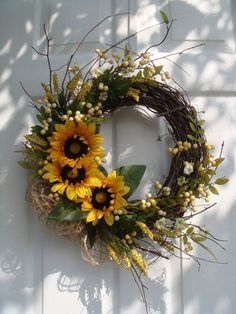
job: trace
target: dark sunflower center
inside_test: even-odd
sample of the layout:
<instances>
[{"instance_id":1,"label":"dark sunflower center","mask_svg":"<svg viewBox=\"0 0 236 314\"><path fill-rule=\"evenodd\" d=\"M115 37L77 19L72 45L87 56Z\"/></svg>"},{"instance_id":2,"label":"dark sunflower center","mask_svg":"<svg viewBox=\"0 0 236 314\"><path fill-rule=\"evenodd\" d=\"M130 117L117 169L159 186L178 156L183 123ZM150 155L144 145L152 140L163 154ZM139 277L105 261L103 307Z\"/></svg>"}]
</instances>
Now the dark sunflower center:
<instances>
[{"instance_id":1,"label":"dark sunflower center","mask_svg":"<svg viewBox=\"0 0 236 314\"><path fill-rule=\"evenodd\" d=\"M71 159L75 159L87 154L88 150L88 145L78 138L76 138L72 137L74 138L69 138L66 142L64 146L64 150L65 156Z\"/></svg>"},{"instance_id":2,"label":"dark sunflower center","mask_svg":"<svg viewBox=\"0 0 236 314\"><path fill-rule=\"evenodd\" d=\"M73 184L77 183L80 183L85 177L85 172L84 168L76 169L72 169L71 167L67 166L66 166L62 168L61 172L61 176L63 180L63 181L68 180L70 184L71 183Z\"/></svg>"},{"instance_id":3,"label":"dark sunflower center","mask_svg":"<svg viewBox=\"0 0 236 314\"><path fill-rule=\"evenodd\" d=\"M110 202L112 198L111 197L111 193L108 192L106 188L97 188L93 191L92 196L92 204L94 208L102 210L105 206L107 209L110 205Z\"/></svg>"}]
</instances>

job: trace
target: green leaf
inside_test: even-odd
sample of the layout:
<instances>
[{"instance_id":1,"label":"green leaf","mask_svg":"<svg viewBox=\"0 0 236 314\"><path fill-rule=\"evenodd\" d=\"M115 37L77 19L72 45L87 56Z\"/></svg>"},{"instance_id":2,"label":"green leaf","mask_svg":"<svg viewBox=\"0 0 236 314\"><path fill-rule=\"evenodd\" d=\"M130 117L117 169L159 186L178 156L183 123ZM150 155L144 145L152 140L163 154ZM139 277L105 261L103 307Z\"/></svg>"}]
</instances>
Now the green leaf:
<instances>
[{"instance_id":1,"label":"green leaf","mask_svg":"<svg viewBox=\"0 0 236 314\"><path fill-rule=\"evenodd\" d=\"M22 168L27 169L32 169L32 164L31 164L28 162L24 160L20 161L18 161L18 163Z\"/></svg>"},{"instance_id":2,"label":"green leaf","mask_svg":"<svg viewBox=\"0 0 236 314\"><path fill-rule=\"evenodd\" d=\"M82 113L84 110L85 106L85 102L83 102L79 101L79 102L77 101L72 104L72 109L75 111L80 111Z\"/></svg>"},{"instance_id":3,"label":"green leaf","mask_svg":"<svg viewBox=\"0 0 236 314\"><path fill-rule=\"evenodd\" d=\"M129 55L130 49L128 45L126 43L124 50L124 57L128 57Z\"/></svg>"},{"instance_id":4,"label":"green leaf","mask_svg":"<svg viewBox=\"0 0 236 314\"><path fill-rule=\"evenodd\" d=\"M211 176L216 174L216 173L213 169L209 169L209 167L206 171L207 174L211 175Z\"/></svg>"},{"instance_id":5,"label":"green leaf","mask_svg":"<svg viewBox=\"0 0 236 314\"><path fill-rule=\"evenodd\" d=\"M65 107L66 107L67 102L64 94L64 93L63 89L58 96L58 101L59 103L62 108Z\"/></svg>"},{"instance_id":6,"label":"green leaf","mask_svg":"<svg viewBox=\"0 0 236 314\"><path fill-rule=\"evenodd\" d=\"M35 133L40 134L40 132L43 128L42 127L38 125L35 125L31 127L31 131Z\"/></svg>"},{"instance_id":7,"label":"green leaf","mask_svg":"<svg viewBox=\"0 0 236 314\"><path fill-rule=\"evenodd\" d=\"M219 195L219 193L217 189L212 185L209 185L209 188L212 193L216 195Z\"/></svg>"},{"instance_id":8,"label":"green leaf","mask_svg":"<svg viewBox=\"0 0 236 314\"><path fill-rule=\"evenodd\" d=\"M217 168L222 162L223 162L225 158L218 158L216 159L215 160Z\"/></svg>"},{"instance_id":9,"label":"green leaf","mask_svg":"<svg viewBox=\"0 0 236 314\"><path fill-rule=\"evenodd\" d=\"M196 141L196 138L190 134L187 135L187 136L190 140L195 141Z\"/></svg>"},{"instance_id":10,"label":"green leaf","mask_svg":"<svg viewBox=\"0 0 236 314\"><path fill-rule=\"evenodd\" d=\"M205 140L202 138L196 138L190 134L187 135L187 136L190 140L195 141L201 143L205 143Z\"/></svg>"},{"instance_id":11,"label":"green leaf","mask_svg":"<svg viewBox=\"0 0 236 314\"><path fill-rule=\"evenodd\" d=\"M215 182L215 184L219 185L223 185L226 184L229 180L230 179L224 178L218 178Z\"/></svg>"},{"instance_id":12,"label":"green leaf","mask_svg":"<svg viewBox=\"0 0 236 314\"><path fill-rule=\"evenodd\" d=\"M192 227L189 227L186 231L187 234L191 234L194 230L194 227L190 226Z\"/></svg>"},{"instance_id":13,"label":"green leaf","mask_svg":"<svg viewBox=\"0 0 236 314\"><path fill-rule=\"evenodd\" d=\"M196 127L194 124L195 123L189 122L190 127L193 132L197 132Z\"/></svg>"},{"instance_id":14,"label":"green leaf","mask_svg":"<svg viewBox=\"0 0 236 314\"><path fill-rule=\"evenodd\" d=\"M162 72L163 66L164 65L158 65L160 66L156 66L155 69L155 74L160 74L161 70Z\"/></svg>"},{"instance_id":15,"label":"green leaf","mask_svg":"<svg viewBox=\"0 0 236 314\"><path fill-rule=\"evenodd\" d=\"M148 67L145 67L143 71L144 78L147 78L149 74L149 72Z\"/></svg>"},{"instance_id":16,"label":"green leaf","mask_svg":"<svg viewBox=\"0 0 236 314\"><path fill-rule=\"evenodd\" d=\"M188 239L187 235L184 235L183 238L183 242L185 245L188 241Z\"/></svg>"},{"instance_id":17,"label":"green leaf","mask_svg":"<svg viewBox=\"0 0 236 314\"><path fill-rule=\"evenodd\" d=\"M191 234L191 239L196 242L201 242L206 240L206 236L199 234L193 234L192 236Z\"/></svg>"},{"instance_id":18,"label":"green leaf","mask_svg":"<svg viewBox=\"0 0 236 314\"><path fill-rule=\"evenodd\" d=\"M142 71L141 70L137 73L136 77L137 79L141 79L143 76L142 75Z\"/></svg>"},{"instance_id":19,"label":"green leaf","mask_svg":"<svg viewBox=\"0 0 236 314\"><path fill-rule=\"evenodd\" d=\"M206 120L200 119L202 120L198 120L198 125L200 126L204 125L205 121Z\"/></svg>"},{"instance_id":20,"label":"green leaf","mask_svg":"<svg viewBox=\"0 0 236 314\"><path fill-rule=\"evenodd\" d=\"M98 168L100 172L102 172L106 177L108 174L108 173L106 169L105 169L101 164Z\"/></svg>"},{"instance_id":21,"label":"green leaf","mask_svg":"<svg viewBox=\"0 0 236 314\"><path fill-rule=\"evenodd\" d=\"M198 244L203 248L214 258L215 262L217 262L217 258L216 257L213 253L206 245L202 244L199 240L197 241L196 242L192 236L192 240Z\"/></svg>"},{"instance_id":22,"label":"green leaf","mask_svg":"<svg viewBox=\"0 0 236 314\"><path fill-rule=\"evenodd\" d=\"M97 228L94 226L90 224L86 224L86 229L88 237L87 238L87 245L89 249L90 247L90 249L94 246L96 239L97 232Z\"/></svg>"},{"instance_id":23,"label":"green leaf","mask_svg":"<svg viewBox=\"0 0 236 314\"><path fill-rule=\"evenodd\" d=\"M115 79L109 79L109 98L112 100L114 100L121 96L124 96L127 92L129 88L130 84L127 79L125 79L121 78L117 76L113 78Z\"/></svg>"},{"instance_id":24,"label":"green leaf","mask_svg":"<svg viewBox=\"0 0 236 314\"><path fill-rule=\"evenodd\" d=\"M52 220L65 221L80 221L86 218L87 214L86 212L82 212L80 208L77 204L73 204L73 203L68 201L60 200L54 207L48 216L48 219Z\"/></svg>"},{"instance_id":25,"label":"green leaf","mask_svg":"<svg viewBox=\"0 0 236 314\"><path fill-rule=\"evenodd\" d=\"M124 166L117 169L117 175L122 176L124 177L125 185L129 186L130 188L130 190L124 197L127 199L132 195L137 188L144 174L146 167L145 165L132 165L130 166Z\"/></svg>"},{"instance_id":26,"label":"green leaf","mask_svg":"<svg viewBox=\"0 0 236 314\"><path fill-rule=\"evenodd\" d=\"M42 123L43 119L43 117L41 115L37 114L36 117L39 122Z\"/></svg>"},{"instance_id":27,"label":"green leaf","mask_svg":"<svg viewBox=\"0 0 236 314\"><path fill-rule=\"evenodd\" d=\"M160 14L164 23L169 24L169 19L165 12L164 13L161 9Z\"/></svg>"},{"instance_id":28,"label":"green leaf","mask_svg":"<svg viewBox=\"0 0 236 314\"><path fill-rule=\"evenodd\" d=\"M26 140L30 142L32 144L34 144L45 147L47 146L47 141L45 141L42 137L35 133L33 133L25 136Z\"/></svg>"}]
</instances>

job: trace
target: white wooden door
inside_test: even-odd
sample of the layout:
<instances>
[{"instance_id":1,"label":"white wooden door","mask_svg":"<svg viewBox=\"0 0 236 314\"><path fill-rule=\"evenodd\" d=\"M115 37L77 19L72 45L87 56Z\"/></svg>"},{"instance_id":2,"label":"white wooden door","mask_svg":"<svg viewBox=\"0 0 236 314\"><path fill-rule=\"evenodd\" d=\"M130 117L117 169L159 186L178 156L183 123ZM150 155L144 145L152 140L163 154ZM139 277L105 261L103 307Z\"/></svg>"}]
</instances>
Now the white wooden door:
<instances>
[{"instance_id":1,"label":"white wooden door","mask_svg":"<svg viewBox=\"0 0 236 314\"><path fill-rule=\"evenodd\" d=\"M52 51L54 66L61 65L79 40L94 24L106 16L116 13L131 12L130 16L124 15L106 21L89 36L78 56L78 63L89 61L95 48L117 41L125 36L158 22L160 9L176 20L165 43L157 50L151 52L158 58L179 52L201 43L206 43L206 46L160 60L171 74L188 92L193 102L202 110L207 121L207 134L210 142L219 146L225 141L224 155L227 159L221 171L230 178L230 183L221 190L221 195L216 206L198 219L209 226L216 236L228 240L224 245L227 250L223 252L215 248L215 252L220 262L229 262L225 265L202 263L201 272L191 260L183 263L178 259L156 263L151 269L151 278L144 281L149 289L147 294L150 313L187 314L235 314L236 303L234 295L236 290L235 252L236 230L235 198L236 114L235 98L236 84L236 69L234 25L236 8L235 1L219 0L119 0L92 0L88 1L64 0L0 0L0 7L0 195L0 314L74 314L80 313L109 314L144 313L144 307L133 279L125 270L119 270L111 262L95 268L81 258L79 244L58 237L39 222L23 198L27 184L25 172L16 165L20 157L15 153L33 121L33 113L19 84L20 79L33 97L41 95L40 82L47 80L47 64L30 49L31 44L43 49L45 44L42 29L44 23L48 24L55 43ZM108 168L135 163L143 163L149 165L141 187L135 194L140 198L145 194L155 178L160 177L168 171L168 159L166 153L166 141L158 142L156 138L166 131L162 122L147 113L143 116L128 110L116 112L111 121L104 124L103 129L108 156ZM152 43L159 42L163 34L163 28L153 27L129 40L133 48L142 51Z\"/></svg>"}]
</instances>

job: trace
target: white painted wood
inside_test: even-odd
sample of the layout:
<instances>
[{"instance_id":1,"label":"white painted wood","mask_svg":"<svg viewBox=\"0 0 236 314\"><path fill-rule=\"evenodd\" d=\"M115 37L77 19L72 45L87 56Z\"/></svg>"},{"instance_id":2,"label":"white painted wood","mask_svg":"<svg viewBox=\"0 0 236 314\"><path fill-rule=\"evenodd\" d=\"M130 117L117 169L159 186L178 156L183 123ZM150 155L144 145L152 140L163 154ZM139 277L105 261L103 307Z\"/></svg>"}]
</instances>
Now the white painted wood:
<instances>
[{"instance_id":1,"label":"white painted wood","mask_svg":"<svg viewBox=\"0 0 236 314\"><path fill-rule=\"evenodd\" d=\"M165 60L166 69L191 93L192 101L206 112L208 141L218 145L225 140L224 156L228 158L221 172L231 178L231 183L221 189L221 196L216 207L199 219L208 225L216 236L230 240L226 245L227 251L214 250L220 261L227 261L229 265L216 265L202 264L201 272L197 273L197 266L191 262L180 263L179 259L172 259L168 262L160 261L151 267L150 278L144 281L148 288L148 304L150 313L181 314L233 314L236 306L234 297L235 285L234 267L236 255L234 244L236 238L234 222L235 153L235 98L235 39L233 29L236 3L223 0L164 0L119 1L115 0L68 1L44 0L18 0L14 1L0 1L0 197L0 314L96 313L107 314L145 313L138 290L130 274L109 263L94 268L81 259L79 245L57 236L40 223L23 198L27 183L25 171L19 168L16 163L20 156L14 153L33 121L33 113L27 105L27 100L19 85L20 79L34 97L41 94L40 81L46 81L47 66L42 57L37 56L30 48L31 44L45 50L42 25L46 22L54 38L52 53L53 67L63 64L79 39L96 23L107 15L130 11L134 15L118 17L106 22L89 36L75 61L83 64L90 60L94 49L116 41L131 33L158 22L160 8L176 20L166 43L152 53L158 58L203 42L208 45L171 59L191 75L187 75L171 62ZM166 152L168 138L159 143L156 138L165 132L165 124L148 112L137 108L137 112L127 109L119 110L111 120L105 123L102 129L105 139L108 170L120 165L146 163L148 167L140 189L135 193L134 198L142 198L154 182L168 172L169 158ZM129 40L130 46L141 51L152 43L160 41L164 29L156 27L141 33Z\"/></svg>"},{"instance_id":2,"label":"white painted wood","mask_svg":"<svg viewBox=\"0 0 236 314\"><path fill-rule=\"evenodd\" d=\"M159 59L160 64L165 64L166 70L191 94L193 103L206 112L205 117L207 121L206 128L210 143L214 143L219 147L225 140L224 156L227 160L221 170L219 175L227 175L232 182L227 186L220 188L221 195L217 200L218 204L212 210L199 218L202 223L208 226L215 236L230 241L222 244L226 247L226 252L210 246L220 262L227 262L229 265L215 265L202 262L201 272L199 274L197 265L193 262L184 262L182 266L183 275L182 280L178 277L177 291L182 291L182 297L175 291L172 305L177 300L177 313L202 313L206 314L217 313L234 313L235 305L234 295L236 278L234 274L235 257L236 252L233 244L235 240L234 211L235 202L233 190L234 186L235 164L234 160L235 148L235 125L234 116L235 98L230 96L235 96L235 71L236 67L235 50L235 37L233 29L235 13L235 2L223 1L176 1L142 1L137 8L137 15L133 20L138 30L141 30L149 25L153 25L158 22L160 8L166 12L171 18L178 19L174 23L168 39L159 49L152 49L153 57L159 58L183 50L201 43L207 44L200 49L193 50L181 55L171 56L167 59ZM155 27L148 30L148 35L141 33L137 37L138 48L140 52L145 49L149 41L159 43L164 33L163 27ZM195 253L206 258L211 258L199 249ZM175 274L180 270L176 267ZM168 308L171 313L171 304ZM175 283L174 279L171 284ZM177 67L173 62L177 63ZM183 71L178 66L182 67Z\"/></svg>"},{"instance_id":3,"label":"white painted wood","mask_svg":"<svg viewBox=\"0 0 236 314\"><path fill-rule=\"evenodd\" d=\"M225 313L234 313L235 305L235 292L236 283L234 270L236 254L234 243L236 232L234 221L235 221L235 195L234 191L235 181L235 118L235 97L203 97L193 97L192 101L199 105L200 110L207 111L203 116L207 121L207 134L210 142L216 144L219 148L223 141L225 144L223 154L226 160L219 172L219 176L226 175L230 180L230 184L219 187L220 197L212 197L212 201L218 204L207 213L196 220L200 224L208 226L213 235L218 238L227 240L227 242L220 243L225 247L226 251L221 250L214 245L209 243L209 247L215 254L219 262L228 263L225 265L208 264L203 262L199 273L198 268L194 262L184 262L184 283L183 288L184 306L184 313L191 313L195 314L200 313L212 314ZM199 248L195 250L197 255L209 259L212 257Z\"/></svg>"},{"instance_id":4,"label":"white painted wood","mask_svg":"<svg viewBox=\"0 0 236 314\"><path fill-rule=\"evenodd\" d=\"M159 58L203 43L205 46L191 50L184 54L170 57L170 61L161 59L160 62L165 63L171 71L176 80L188 90L209 91L219 91L230 92L236 90L235 67L235 38L233 29L234 17L235 17L234 10L235 2L226 0L195 1L185 0L179 0L151 1L146 0L139 2L136 21L139 30L159 22L159 8L167 13L171 19L175 20L169 36L163 45L158 49L152 49L152 52ZM164 27L155 27L148 30L145 34L141 33L138 37L138 41L140 49L144 49L148 45L149 39L153 43L158 43L164 34ZM187 75L177 67L172 64L171 61L178 63L189 74Z\"/></svg>"}]
</instances>

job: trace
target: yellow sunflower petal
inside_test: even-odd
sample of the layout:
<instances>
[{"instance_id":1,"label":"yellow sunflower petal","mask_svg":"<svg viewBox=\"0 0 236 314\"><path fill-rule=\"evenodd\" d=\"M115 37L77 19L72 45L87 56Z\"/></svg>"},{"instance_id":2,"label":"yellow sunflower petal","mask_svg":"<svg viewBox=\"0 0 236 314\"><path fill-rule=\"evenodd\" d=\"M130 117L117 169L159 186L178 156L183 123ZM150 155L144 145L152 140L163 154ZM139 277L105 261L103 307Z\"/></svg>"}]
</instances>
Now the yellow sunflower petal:
<instances>
[{"instance_id":1,"label":"yellow sunflower petal","mask_svg":"<svg viewBox=\"0 0 236 314\"><path fill-rule=\"evenodd\" d=\"M81 120L78 124L77 128L76 131L77 129L77 134L84 135L86 131L87 127L86 123L85 123L82 121Z\"/></svg>"},{"instance_id":2,"label":"yellow sunflower petal","mask_svg":"<svg viewBox=\"0 0 236 314\"><path fill-rule=\"evenodd\" d=\"M104 218L106 222L109 226L112 226L114 222L114 218L113 214L109 211L106 211L104 214Z\"/></svg>"},{"instance_id":3,"label":"yellow sunflower petal","mask_svg":"<svg viewBox=\"0 0 236 314\"><path fill-rule=\"evenodd\" d=\"M86 187L82 185L78 185L77 187L76 185L76 193L78 197L83 199L84 198L90 196L92 194L90 188Z\"/></svg>"},{"instance_id":4,"label":"yellow sunflower petal","mask_svg":"<svg viewBox=\"0 0 236 314\"><path fill-rule=\"evenodd\" d=\"M90 137L91 135L95 134L96 130L96 126L95 123L91 123L87 125L87 128L85 132L85 137Z\"/></svg>"},{"instance_id":5,"label":"yellow sunflower petal","mask_svg":"<svg viewBox=\"0 0 236 314\"><path fill-rule=\"evenodd\" d=\"M49 181L51 183L58 181L61 181L59 177L48 172L47 174L46 172L43 176L43 179L45 179Z\"/></svg>"},{"instance_id":6,"label":"yellow sunflower petal","mask_svg":"<svg viewBox=\"0 0 236 314\"><path fill-rule=\"evenodd\" d=\"M115 204L113 206L115 210L117 210L128 205L127 201L121 197L117 196L115 200Z\"/></svg>"},{"instance_id":7,"label":"yellow sunflower petal","mask_svg":"<svg viewBox=\"0 0 236 314\"><path fill-rule=\"evenodd\" d=\"M60 192L58 193L63 194L65 189L67 186L63 183L56 183L58 184L54 184L52 188L51 187L52 192Z\"/></svg>"},{"instance_id":8,"label":"yellow sunflower petal","mask_svg":"<svg viewBox=\"0 0 236 314\"><path fill-rule=\"evenodd\" d=\"M49 163L48 164L44 166L44 168L45 170L50 172L54 174L55 174L59 173L58 168L57 169L56 165Z\"/></svg>"},{"instance_id":9,"label":"yellow sunflower petal","mask_svg":"<svg viewBox=\"0 0 236 314\"><path fill-rule=\"evenodd\" d=\"M92 210L92 206L91 203L87 202L89 201L84 201L81 206L81 210L84 211L88 211Z\"/></svg>"},{"instance_id":10,"label":"yellow sunflower petal","mask_svg":"<svg viewBox=\"0 0 236 314\"><path fill-rule=\"evenodd\" d=\"M130 187L126 186L124 186L121 192L120 192L122 196L126 194L130 191Z\"/></svg>"},{"instance_id":11,"label":"yellow sunflower petal","mask_svg":"<svg viewBox=\"0 0 236 314\"><path fill-rule=\"evenodd\" d=\"M71 185L67 187L66 192L66 196L69 198L67 199L73 200L75 198L76 194L76 190L74 186Z\"/></svg>"},{"instance_id":12,"label":"yellow sunflower petal","mask_svg":"<svg viewBox=\"0 0 236 314\"><path fill-rule=\"evenodd\" d=\"M97 221L98 217L97 216L97 210L93 209L89 212L89 213L86 219L87 222Z\"/></svg>"},{"instance_id":13,"label":"yellow sunflower petal","mask_svg":"<svg viewBox=\"0 0 236 314\"><path fill-rule=\"evenodd\" d=\"M111 182L115 180L116 178L116 171L114 170L107 175L107 180L111 181Z\"/></svg>"},{"instance_id":14,"label":"yellow sunflower petal","mask_svg":"<svg viewBox=\"0 0 236 314\"><path fill-rule=\"evenodd\" d=\"M76 132L76 126L74 122L75 121L67 120L66 119L65 127L67 130L67 134L70 136L74 135Z\"/></svg>"},{"instance_id":15,"label":"yellow sunflower petal","mask_svg":"<svg viewBox=\"0 0 236 314\"><path fill-rule=\"evenodd\" d=\"M84 180L85 185L91 186L94 187L101 187L102 183L101 180L97 179L99 178L93 177L89 177Z\"/></svg>"}]
</instances>

